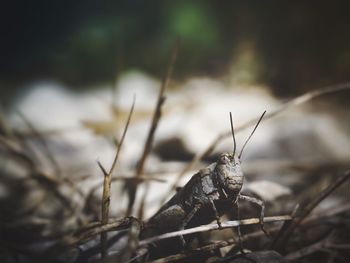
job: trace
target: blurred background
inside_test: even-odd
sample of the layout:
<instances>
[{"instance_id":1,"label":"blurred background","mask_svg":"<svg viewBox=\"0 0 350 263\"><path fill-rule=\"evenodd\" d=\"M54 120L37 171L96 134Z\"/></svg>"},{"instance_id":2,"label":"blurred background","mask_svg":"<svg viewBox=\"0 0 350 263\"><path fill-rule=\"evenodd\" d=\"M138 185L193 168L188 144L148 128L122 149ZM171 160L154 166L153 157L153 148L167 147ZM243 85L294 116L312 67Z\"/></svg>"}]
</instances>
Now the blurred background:
<instances>
[{"instance_id":1,"label":"blurred background","mask_svg":"<svg viewBox=\"0 0 350 263\"><path fill-rule=\"evenodd\" d=\"M30 82L44 79L56 80L65 84L71 89L86 88L99 83L113 83L117 72L122 73L136 68L156 77L161 76L169 50L176 36L181 37L181 49L175 73L176 79L185 79L194 75L232 78L236 81L267 84L277 95L288 96L318 87L348 80L350 62L349 5L348 1L318 1L317 5L309 1L209 1L136 1L106 1L97 4L96 1L69 1L49 2L48 1L9 1L1 7L0 80L2 103L6 103L14 92Z\"/></svg>"}]
</instances>

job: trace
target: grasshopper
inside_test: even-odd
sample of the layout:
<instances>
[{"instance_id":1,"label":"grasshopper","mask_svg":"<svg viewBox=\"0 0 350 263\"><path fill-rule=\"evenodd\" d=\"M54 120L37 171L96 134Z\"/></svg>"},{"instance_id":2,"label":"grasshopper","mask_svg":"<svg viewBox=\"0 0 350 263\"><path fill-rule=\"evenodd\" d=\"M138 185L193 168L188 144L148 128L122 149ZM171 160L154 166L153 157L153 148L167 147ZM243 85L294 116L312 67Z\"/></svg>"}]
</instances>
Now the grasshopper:
<instances>
[{"instance_id":1,"label":"grasshopper","mask_svg":"<svg viewBox=\"0 0 350 263\"><path fill-rule=\"evenodd\" d=\"M204 224L207 224L215 220L220 228L221 224L220 217L226 212L234 206L238 206L238 200L244 200L249 201L261 207L260 218L261 229L266 233L263 227L264 211L264 202L256 198L241 194L244 179L244 175L241 168L241 157L244 149L250 139L261 121L266 111L261 116L250 135L244 144L239 154L236 154L236 142L235 138L232 118L232 114L230 113L231 130L233 139L233 153L222 153L216 162L201 170L193 176L183 188L179 189L173 197L159 209L159 211L146 222L146 229L140 236L147 237L153 236L172 231L180 230ZM180 237L183 245L185 245L184 237ZM240 230L238 233L240 238Z\"/></svg>"}]
</instances>

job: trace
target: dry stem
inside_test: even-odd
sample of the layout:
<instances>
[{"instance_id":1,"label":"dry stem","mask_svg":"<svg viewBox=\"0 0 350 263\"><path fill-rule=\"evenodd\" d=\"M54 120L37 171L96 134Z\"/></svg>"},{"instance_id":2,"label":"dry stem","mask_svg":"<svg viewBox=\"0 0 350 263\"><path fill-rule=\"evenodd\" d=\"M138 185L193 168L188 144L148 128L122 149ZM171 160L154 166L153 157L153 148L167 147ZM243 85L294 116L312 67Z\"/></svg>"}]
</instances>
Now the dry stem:
<instances>
[{"instance_id":1,"label":"dry stem","mask_svg":"<svg viewBox=\"0 0 350 263\"><path fill-rule=\"evenodd\" d=\"M35 127L23 113L19 111L17 111L18 114L31 131L38 139L38 140L41 144L45 154L48 159L51 163L55 171L59 176L60 174L61 176L62 172L59 165L54 157L54 156L51 151L49 146L46 141L44 137Z\"/></svg>"},{"instance_id":2,"label":"dry stem","mask_svg":"<svg viewBox=\"0 0 350 263\"><path fill-rule=\"evenodd\" d=\"M219 230L220 228L217 223L213 223L213 224L204 225L183 230L166 233L161 235L149 238L141 241L140 244L141 246L161 240L175 237L180 236L188 235L190 234L209 231L215 230ZM252 219L248 219L229 221L221 223L221 228L221 229L239 227L237 226L244 225L259 224L261 219L257 218L250 218ZM292 220L291 216L287 215L282 216L264 217L264 223L269 223L274 222Z\"/></svg>"},{"instance_id":3,"label":"dry stem","mask_svg":"<svg viewBox=\"0 0 350 263\"><path fill-rule=\"evenodd\" d=\"M104 224L108 223L109 214L110 200L110 192L112 175L115 168L125 137L131 118L134 109L135 101L135 97L134 95L131 108L128 117L123 133L121 139L117 148L116 154L109 172L108 173L98 161L98 164L102 171L104 175L103 190L102 198L101 217L101 222ZM106 257L107 247L107 237L106 233L102 233L101 236L101 253L102 257Z\"/></svg>"},{"instance_id":4,"label":"dry stem","mask_svg":"<svg viewBox=\"0 0 350 263\"><path fill-rule=\"evenodd\" d=\"M235 244L237 244L237 241L233 239L228 239L230 240L216 241L211 244L201 247L193 249L192 250L158 259L151 262L152 263L162 263L171 262L187 258L197 254L207 252ZM344 203L344 204L340 206L330 210L328 209L320 212L320 214L308 217L302 224L312 224L316 221L320 220L320 218L330 217L344 212L348 210L350 206L348 203ZM257 231L252 233L247 234L242 237L242 241L245 242L249 240L258 238L265 235L262 231ZM280 226L272 226L269 230L270 234L274 233L280 230ZM291 222L289 219L284 222Z\"/></svg>"},{"instance_id":5,"label":"dry stem","mask_svg":"<svg viewBox=\"0 0 350 263\"><path fill-rule=\"evenodd\" d=\"M181 253L176 254L155 260L150 262L151 263L163 263L176 261L190 257L194 255L219 249L225 247L237 244L237 240L233 239L227 239L229 240L216 241L211 244L207 245L197 248ZM242 237L241 242L245 242L254 238L258 238L266 235L261 231L255 231L257 232L250 233ZM273 227L269 229L269 233L273 233L279 230L279 226L273 226Z\"/></svg>"},{"instance_id":6,"label":"dry stem","mask_svg":"<svg viewBox=\"0 0 350 263\"><path fill-rule=\"evenodd\" d=\"M161 88L158 95L157 104L153 115L152 120L151 126L144 146L143 152L139 161L137 167L135 174L135 178L140 177L143 171L145 162L151 150L154 139L155 132L161 117L161 108L165 100L164 92L169 83L170 79L176 59L179 47L179 39L177 39L174 47L171 54L171 58L168 66L166 72L162 81ZM137 184L133 183L134 184L127 184L129 195L129 202L127 210L127 215L131 215L133 205L134 203L137 190ZM141 198L140 212L138 213L142 215L143 206L144 206L143 202L145 198ZM147 194L147 186L146 188L145 195Z\"/></svg>"},{"instance_id":7,"label":"dry stem","mask_svg":"<svg viewBox=\"0 0 350 263\"><path fill-rule=\"evenodd\" d=\"M307 206L302 209L299 216L293 219L290 225L286 228L284 232L279 235L279 240L276 240L276 246L277 250L283 250L285 245L288 241L293 232L312 211L316 206L328 196L340 186L350 178L350 171L346 171L343 175L339 177L331 184L325 189Z\"/></svg>"}]
</instances>

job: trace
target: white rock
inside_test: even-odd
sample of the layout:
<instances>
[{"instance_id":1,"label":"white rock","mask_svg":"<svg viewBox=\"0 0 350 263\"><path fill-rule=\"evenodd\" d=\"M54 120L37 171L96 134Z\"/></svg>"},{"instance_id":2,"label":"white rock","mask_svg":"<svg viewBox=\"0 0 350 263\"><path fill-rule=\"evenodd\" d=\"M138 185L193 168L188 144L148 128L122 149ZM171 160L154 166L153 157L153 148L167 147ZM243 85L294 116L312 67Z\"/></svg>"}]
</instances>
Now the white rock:
<instances>
[{"instance_id":1,"label":"white rock","mask_svg":"<svg viewBox=\"0 0 350 263\"><path fill-rule=\"evenodd\" d=\"M245 189L246 189L256 194L262 198L263 200L271 202L279 198L280 197L292 194L291 190L288 188L284 186L271 181L261 180L257 181L255 181L250 183L246 185Z\"/></svg>"}]
</instances>

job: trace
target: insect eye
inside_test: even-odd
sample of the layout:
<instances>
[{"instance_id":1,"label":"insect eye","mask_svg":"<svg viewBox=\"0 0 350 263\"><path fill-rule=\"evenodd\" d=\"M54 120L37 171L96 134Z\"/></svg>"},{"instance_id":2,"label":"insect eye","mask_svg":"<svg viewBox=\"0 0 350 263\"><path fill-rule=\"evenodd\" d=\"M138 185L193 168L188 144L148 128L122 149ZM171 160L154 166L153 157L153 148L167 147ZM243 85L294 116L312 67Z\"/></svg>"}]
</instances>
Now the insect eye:
<instances>
[{"instance_id":1,"label":"insect eye","mask_svg":"<svg viewBox=\"0 0 350 263\"><path fill-rule=\"evenodd\" d=\"M220 163L225 164L229 162L230 161L227 155L224 155L220 157Z\"/></svg>"}]
</instances>

